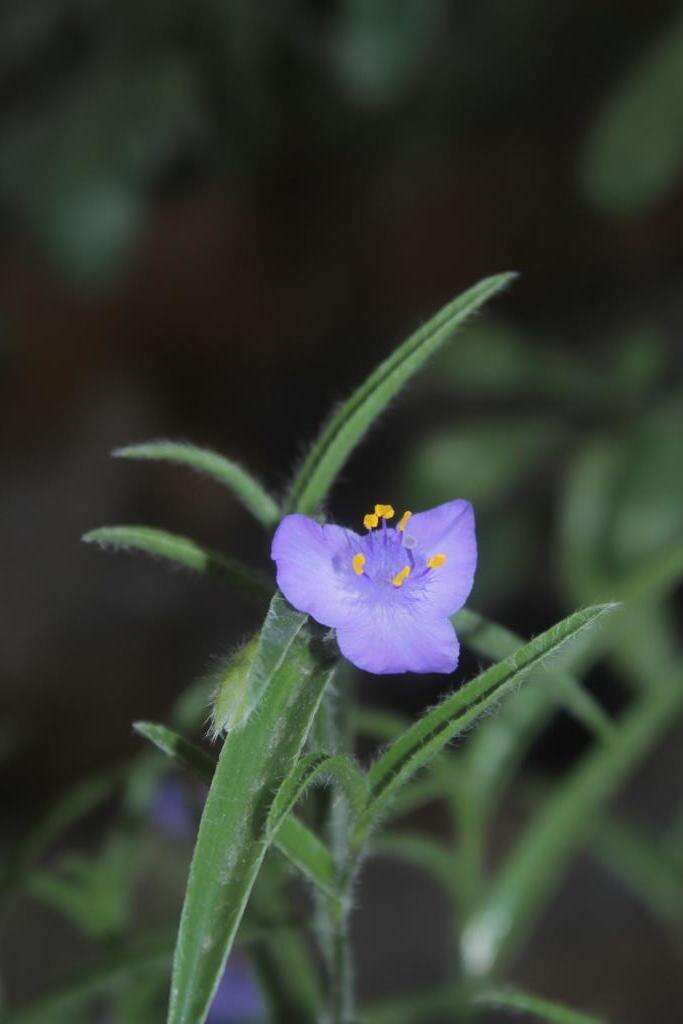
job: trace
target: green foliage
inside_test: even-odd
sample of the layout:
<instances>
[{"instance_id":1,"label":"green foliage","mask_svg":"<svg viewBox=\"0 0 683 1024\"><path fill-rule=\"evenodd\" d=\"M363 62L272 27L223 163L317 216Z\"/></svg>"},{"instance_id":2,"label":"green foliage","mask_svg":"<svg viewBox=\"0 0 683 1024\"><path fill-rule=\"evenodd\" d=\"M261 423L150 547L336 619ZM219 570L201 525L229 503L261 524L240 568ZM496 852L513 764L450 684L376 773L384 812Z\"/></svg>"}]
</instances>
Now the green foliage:
<instances>
[{"instance_id":1,"label":"green foliage","mask_svg":"<svg viewBox=\"0 0 683 1024\"><path fill-rule=\"evenodd\" d=\"M501 961L512 953L530 927L545 898L575 851L582 845L594 826L599 810L651 749L683 704L683 686L680 678L673 678L647 696L639 699L619 726L611 743L597 748L582 760L549 798L506 861L486 895L485 899L465 928L462 937L462 957L467 970L475 975L485 974L500 966Z\"/></svg>"},{"instance_id":2,"label":"green foliage","mask_svg":"<svg viewBox=\"0 0 683 1024\"><path fill-rule=\"evenodd\" d=\"M528 672L596 622L611 606L601 606L578 612L559 623L471 681L424 715L399 737L373 765L369 772L370 801L357 827L357 841L362 841L397 789L404 784L422 767L427 764L457 735L489 708L498 703Z\"/></svg>"},{"instance_id":3,"label":"green foliage","mask_svg":"<svg viewBox=\"0 0 683 1024\"><path fill-rule=\"evenodd\" d=\"M680 71L683 60L683 24L679 21L668 28L625 75L608 98L593 128L584 157L583 175L586 192L595 203L611 213L629 215L643 212L668 193L676 182L683 166L683 130L678 113L683 103L683 85Z\"/></svg>"},{"instance_id":4,"label":"green foliage","mask_svg":"<svg viewBox=\"0 0 683 1024\"><path fill-rule=\"evenodd\" d=\"M364 774L349 757L342 755L330 756L324 753L316 752L302 757L290 775L280 788L271 806L266 823L266 833L270 841L274 838L283 822L309 786L316 781L335 779L343 791L354 815L358 815L364 807L367 799L367 786Z\"/></svg>"},{"instance_id":5,"label":"green foliage","mask_svg":"<svg viewBox=\"0 0 683 1024\"><path fill-rule=\"evenodd\" d=\"M334 665L321 663L314 651L305 616L290 609L280 596L275 597L264 625L255 662L264 676L258 713L224 743L202 817L191 867L176 948L168 1024L197 1024L205 1018L267 848L267 819L270 803L294 767Z\"/></svg>"},{"instance_id":6,"label":"green foliage","mask_svg":"<svg viewBox=\"0 0 683 1024\"><path fill-rule=\"evenodd\" d=\"M512 988L487 989L474 997L473 1005L485 1009L496 1009L507 1011L516 1016L520 1014L528 1014L548 1024L600 1024L600 1019L594 1016L581 1013L567 1007Z\"/></svg>"},{"instance_id":7,"label":"green foliage","mask_svg":"<svg viewBox=\"0 0 683 1024\"><path fill-rule=\"evenodd\" d=\"M350 455L388 404L421 368L429 358L448 342L467 319L510 283L514 276L508 273L485 279L451 302L393 352L389 358L379 365L345 403L333 414L309 452L293 482L284 504L285 510L313 514L325 499L334 481Z\"/></svg>"},{"instance_id":8,"label":"green foliage","mask_svg":"<svg viewBox=\"0 0 683 1024\"><path fill-rule=\"evenodd\" d=\"M248 596L258 600L267 599L272 590L259 573L245 567L235 559L205 548L188 538L150 527L134 525L121 525L98 528L87 533L82 538L85 543L96 544L107 549L129 551L139 551L200 573L215 573L225 578Z\"/></svg>"},{"instance_id":9,"label":"green foliage","mask_svg":"<svg viewBox=\"0 0 683 1024\"><path fill-rule=\"evenodd\" d=\"M253 476L233 461L218 453L189 444L167 441L153 441L117 449L112 453L115 457L138 460L166 461L190 468L213 479L234 493L243 504L264 527L269 528L276 524L280 516L278 505Z\"/></svg>"}]
</instances>

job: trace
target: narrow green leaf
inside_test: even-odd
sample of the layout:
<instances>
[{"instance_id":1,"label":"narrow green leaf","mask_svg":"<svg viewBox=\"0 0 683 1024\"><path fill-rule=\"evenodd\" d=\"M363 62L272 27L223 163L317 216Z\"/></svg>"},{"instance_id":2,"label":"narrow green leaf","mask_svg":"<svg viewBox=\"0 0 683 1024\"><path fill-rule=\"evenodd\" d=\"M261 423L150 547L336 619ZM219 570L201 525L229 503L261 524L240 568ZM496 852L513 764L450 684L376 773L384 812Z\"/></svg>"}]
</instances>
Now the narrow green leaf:
<instances>
[{"instance_id":1,"label":"narrow green leaf","mask_svg":"<svg viewBox=\"0 0 683 1024\"><path fill-rule=\"evenodd\" d=\"M634 894L658 917L669 924L678 925L683 921L683 872L664 848L660 848L653 840L649 840L633 827L613 820L600 823L591 845L591 850L609 871L619 877Z\"/></svg>"},{"instance_id":2,"label":"narrow green leaf","mask_svg":"<svg viewBox=\"0 0 683 1024\"><path fill-rule=\"evenodd\" d=\"M242 729L229 735L223 746L201 821L189 877L176 948L168 1024L200 1024L204 1021L268 846L266 823L271 803L297 761L334 665L320 661L319 646L313 643L307 618L291 609L279 594L274 597L264 625L254 665L267 674L257 715L252 715Z\"/></svg>"},{"instance_id":3,"label":"narrow green leaf","mask_svg":"<svg viewBox=\"0 0 683 1024\"><path fill-rule=\"evenodd\" d=\"M329 850L319 837L294 815L290 815L281 825L273 843L307 879L329 896L336 897L336 876L333 858Z\"/></svg>"},{"instance_id":4,"label":"narrow green leaf","mask_svg":"<svg viewBox=\"0 0 683 1024\"><path fill-rule=\"evenodd\" d=\"M457 881L457 865L452 852L445 844L433 837L416 832L402 831L401 832L381 833L374 836L370 845L370 855L395 857L415 866L435 879L452 899Z\"/></svg>"},{"instance_id":5,"label":"narrow green leaf","mask_svg":"<svg viewBox=\"0 0 683 1024\"><path fill-rule=\"evenodd\" d=\"M188 569L202 573L214 573L222 576L248 594L259 599L268 599L272 594L272 587L260 573L245 566L233 558L203 547L191 539L155 528L136 525L104 526L89 532L82 537L84 543L92 543L106 549L129 551L139 551L180 565Z\"/></svg>"},{"instance_id":6,"label":"narrow green leaf","mask_svg":"<svg viewBox=\"0 0 683 1024\"><path fill-rule=\"evenodd\" d=\"M173 934L163 932L134 942L124 951L110 954L96 967L78 975L57 992L50 993L25 1008L0 1013L0 1024L52 1024L68 1013L68 1020L74 1020L73 1013L84 1006L95 996L112 991L117 985L131 978L154 971L165 971L169 967L173 946Z\"/></svg>"},{"instance_id":7,"label":"narrow green leaf","mask_svg":"<svg viewBox=\"0 0 683 1024\"><path fill-rule=\"evenodd\" d=\"M534 691L540 701L557 702L587 729L602 739L609 740L614 731L614 724L598 702L584 688L579 681L567 672L546 666L534 673L534 680L546 684L545 688L536 687ZM523 639L512 631L468 609L463 609L454 616L454 624L461 639L475 652L496 661L510 655L524 643Z\"/></svg>"},{"instance_id":8,"label":"narrow green leaf","mask_svg":"<svg viewBox=\"0 0 683 1024\"><path fill-rule=\"evenodd\" d=\"M274 800L267 818L266 827L268 838L272 840L284 820L310 785L318 779L332 778L340 785L348 801L351 811L354 816L359 814L364 806L367 798L367 783L364 775L348 755L328 755L323 752L313 752L300 759L290 776L284 782Z\"/></svg>"},{"instance_id":9,"label":"narrow green leaf","mask_svg":"<svg viewBox=\"0 0 683 1024\"><path fill-rule=\"evenodd\" d=\"M20 884L24 874L68 828L113 795L122 778L122 770L116 769L84 780L71 789L67 793L48 809L19 844L9 859L6 869L0 876L0 894Z\"/></svg>"},{"instance_id":10,"label":"narrow green leaf","mask_svg":"<svg viewBox=\"0 0 683 1024\"><path fill-rule=\"evenodd\" d=\"M583 176L588 194L600 206L613 213L630 215L643 211L671 190L677 181L683 164L683 131L677 114L683 102L683 87L680 70L683 59L683 23L679 20L668 26L619 83L600 114L591 133L583 164Z\"/></svg>"},{"instance_id":11,"label":"narrow green leaf","mask_svg":"<svg viewBox=\"0 0 683 1024\"><path fill-rule=\"evenodd\" d=\"M332 857L324 843L299 820L291 815L281 825L274 842L278 848L307 879L329 894L334 894L335 873ZM193 744L168 727L155 723L136 723L134 727L138 733L151 742L163 753L194 773L209 785L212 781L217 762L212 755Z\"/></svg>"},{"instance_id":12,"label":"narrow green leaf","mask_svg":"<svg viewBox=\"0 0 683 1024\"><path fill-rule=\"evenodd\" d=\"M119 448L112 453L115 457L138 460L166 461L185 466L210 477L233 492L258 521L267 528L274 526L280 518L280 511L276 502L253 476L236 463L216 452L186 443L161 440Z\"/></svg>"},{"instance_id":13,"label":"narrow green leaf","mask_svg":"<svg viewBox=\"0 0 683 1024\"><path fill-rule=\"evenodd\" d=\"M134 731L157 747L162 753L194 771L201 778L210 783L213 777L216 765L216 759L208 752L187 740L174 730L157 723L138 721L133 724Z\"/></svg>"},{"instance_id":14,"label":"narrow green leaf","mask_svg":"<svg viewBox=\"0 0 683 1024\"><path fill-rule=\"evenodd\" d=\"M563 1005L511 988L496 988L477 993L472 1000L474 1006L489 1009L509 1010L516 1015L520 1013L529 1014L548 1024L601 1024L601 1019L594 1016L578 1012Z\"/></svg>"},{"instance_id":15,"label":"narrow green leaf","mask_svg":"<svg viewBox=\"0 0 683 1024\"><path fill-rule=\"evenodd\" d=\"M353 730L360 734L384 741L395 739L409 724L409 719L397 712L363 706L356 706L351 711L351 722Z\"/></svg>"},{"instance_id":16,"label":"narrow green leaf","mask_svg":"<svg viewBox=\"0 0 683 1024\"><path fill-rule=\"evenodd\" d=\"M373 765L368 775L371 798L357 828L356 841L361 844L369 830L397 789L404 784L423 766L440 753L448 742L465 729L480 715L499 701L534 667L590 626L613 606L603 605L577 612L565 619L471 681L424 715L399 737Z\"/></svg>"},{"instance_id":17,"label":"narrow green leaf","mask_svg":"<svg viewBox=\"0 0 683 1024\"><path fill-rule=\"evenodd\" d=\"M490 298L509 284L515 275L508 273L484 279L443 308L440 312L396 349L389 358L379 365L342 406L334 412L316 440L291 486L284 508L286 512L313 513L324 500L340 470L375 420L427 360L449 340L460 326Z\"/></svg>"},{"instance_id":18,"label":"narrow green leaf","mask_svg":"<svg viewBox=\"0 0 683 1024\"><path fill-rule=\"evenodd\" d=\"M641 698L619 725L617 733L609 744L595 749L585 757L542 807L487 891L485 899L464 928L460 951L466 968L471 975L482 975L500 967L502 960L508 958L529 930L545 899L574 853L585 842L596 822L598 812L653 745L683 705L683 688L680 677L669 681L669 685L656 687L645 697Z\"/></svg>"}]
</instances>

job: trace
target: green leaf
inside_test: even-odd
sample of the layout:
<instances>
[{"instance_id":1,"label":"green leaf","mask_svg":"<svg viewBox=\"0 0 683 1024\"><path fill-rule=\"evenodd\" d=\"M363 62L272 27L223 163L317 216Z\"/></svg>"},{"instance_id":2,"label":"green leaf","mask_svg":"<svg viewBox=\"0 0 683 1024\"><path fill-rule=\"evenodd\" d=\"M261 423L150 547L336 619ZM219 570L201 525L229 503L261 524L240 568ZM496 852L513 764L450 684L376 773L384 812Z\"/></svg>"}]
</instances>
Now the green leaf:
<instances>
[{"instance_id":1,"label":"green leaf","mask_svg":"<svg viewBox=\"0 0 683 1024\"><path fill-rule=\"evenodd\" d=\"M35 824L10 857L6 870L0 878L0 894L20 884L24 874L68 828L113 795L122 778L122 771L117 769L84 780L68 791L65 795L49 808L43 817Z\"/></svg>"},{"instance_id":2,"label":"green leaf","mask_svg":"<svg viewBox=\"0 0 683 1024\"><path fill-rule=\"evenodd\" d=\"M379 365L352 395L331 417L316 440L291 486L284 508L286 512L313 513L324 500L343 465L376 419L426 361L446 343L463 323L490 298L511 282L515 274L502 274L483 280L446 306L431 320L397 348L389 358Z\"/></svg>"},{"instance_id":3,"label":"green leaf","mask_svg":"<svg viewBox=\"0 0 683 1024\"><path fill-rule=\"evenodd\" d=\"M628 72L608 99L591 132L583 163L582 174L588 194L596 204L615 214L634 214L643 211L673 188L683 166L683 128L678 114L683 104L683 82L680 71L683 60L683 25L679 20L667 29Z\"/></svg>"},{"instance_id":4,"label":"green leaf","mask_svg":"<svg viewBox=\"0 0 683 1024\"><path fill-rule=\"evenodd\" d=\"M24 888L35 899L56 909L70 919L86 934L99 939L109 939L120 936L128 920L132 869L134 864L134 842L130 835L119 834L112 837L101 852L91 858L70 853L62 858L56 871L35 871L28 874L24 882Z\"/></svg>"},{"instance_id":5,"label":"green leaf","mask_svg":"<svg viewBox=\"0 0 683 1024\"><path fill-rule=\"evenodd\" d=\"M115 457L138 460L166 461L188 467L215 480L234 493L243 504L264 527L270 528L278 522L281 514L277 504L254 477L233 461L214 451L197 447L191 444L160 440L119 448L112 453Z\"/></svg>"},{"instance_id":6,"label":"green leaf","mask_svg":"<svg viewBox=\"0 0 683 1024\"><path fill-rule=\"evenodd\" d=\"M632 892L659 918L670 924L679 925L683 919L683 873L667 851L632 827L616 821L600 822L591 845L591 850L609 871L621 879Z\"/></svg>"},{"instance_id":7,"label":"green leaf","mask_svg":"<svg viewBox=\"0 0 683 1024\"><path fill-rule=\"evenodd\" d=\"M144 976L153 971L166 971L169 965L173 946L173 935L165 932L158 935L152 935L134 942L124 951L118 951L110 954L96 967L78 975L58 991L42 997L26 1008L0 1013L0 1024L52 1024L68 1013L68 1020L74 1020L73 1013L87 1004L93 997L111 991L122 982L140 975Z\"/></svg>"},{"instance_id":8,"label":"green leaf","mask_svg":"<svg viewBox=\"0 0 683 1024\"><path fill-rule=\"evenodd\" d=\"M184 766L188 767L202 779L211 783L216 765L216 759L208 752L187 740L174 730L160 724L142 721L133 723L133 730L151 743L167 756Z\"/></svg>"},{"instance_id":9,"label":"green leaf","mask_svg":"<svg viewBox=\"0 0 683 1024\"><path fill-rule=\"evenodd\" d=\"M369 852L371 856L378 855L398 858L417 867L436 880L453 899L458 878L457 864L452 852L445 844L433 837L416 832L402 831L401 832L381 833L374 836L371 842Z\"/></svg>"},{"instance_id":10,"label":"green leaf","mask_svg":"<svg viewBox=\"0 0 683 1024\"><path fill-rule=\"evenodd\" d=\"M129 551L139 551L180 565L188 569L202 573L214 573L224 577L247 594L260 600L267 599L272 595L272 586L258 571L252 570L230 557L203 547L191 539L155 528L136 525L121 525L98 528L85 534L82 539L86 543L92 543L106 549Z\"/></svg>"},{"instance_id":11,"label":"green leaf","mask_svg":"<svg viewBox=\"0 0 683 1024\"><path fill-rule=\"evenodd\" d=\"M592 733L605 740L609 740L614 730L614 724L596 700L583 687L580 682L562 669L544 667L533 674L534 681L547 683L545 689L536 687L534 692L541 701L556 701ZM507 628L490 621L468 609L462 609L453 619L456 630L461 639L475 652L496 661L511 654L524 643L523 639Z\"/></svg>"},{"instance_id":12,"label":"green leaf","mask_svg":"<svg viewBox=\"0 0 683 1024\"><path fill-rule=\"evenodd\" d=\"M473 1006L488 1009L510 1010L515 1016L520 1013L529 1014L548 1024L601 1024L600 1019L594 1016L578 1012L563 1005L540 998L534 995L511 988L496 988L477 993L472 1000Z\"/></svg>"},{"instance_id":13,"label":"green leaf","mask_svg":"<svg viewBox=\"0 0 683 1024\"><path fill-rule=\"evenodd\" d=\"M332 779L338 783L345 795L353 815L357 816L364 807L367 797L367 784L364 774L356 765L351 758L345 755L329 755L323 752L313 752L301 758L290 775L282 785L273 802L266 823L266 833L271 842L284 820L311 784L318 780L327 780Z\"/></svg>"},{"instance_id":14,"label":"green leaf","mask_svg":"<svg viewBox=\"0 0 683 1024\"><path fill-rule=\"evenodd\" d=\"M254 663L264 675L259 708L242 729L229 735L223 746L201 821L189 877L176 948L168 1024L200 1024L204 1021L268 846L266 821L272 801L296 764L324 690L334 670L334 663L321 661L320 645L314 644L307 618L291 609L280 595L275 595L264 625Z\"/></svg>"},{"instance_id":15,"label":"green leaf","mask_svg":"<svg viewBox=\"0 0 683 1024\"><path fill-rule=\"evenodd\" d=\"M541 809L487 890L486 897L464 928L461 943L463 962L471 975L481 975L500 967L502 961L510 956L529 930L544 901L574 853L586 840L595 824L598 812L653 745L683 705L683 685L680 677L654 688L646 697L640 699L620 723L616 734L609 744L594 749L557 788Z\"/></svg>"},{"instance_id":16,"label":"green leaf","mask_svg":"<svg viewBox=\"0 0 683 1024\"><path fill-rule=\"evenodd\" d=\"M314 885L329 896L336 897L336 875L334 863L331 853L319 837L295 816L291 815L281 825L274 841L275 845L300 872Z\"/></svg>"},{"instance_id":17,"label":"green leaf","mask_svg":"<svg viewBox=\"0 0 683 1024\"><path fill-rule=\"evenodd\" d=\"M442 751L446 744L504 696L533 668L593 624L612 606L602 605L576 612L471 681L424 715L396 740L374 764L368 774L371 795L369 803L357 827L356 842L361 845L369 830L397 789L403 785L422 767Z\"/></svg>"},{"instance_id":18,"label":"green leaf","mask_svg":"<svg viewBox=\"0 0 683 1024\"><path fill-rule=\"evenodd\" d=\"M281 825L274 842L278 848L306 878L328 894L334 894L335 871L331 854L322 841L294 816L290 816ZM209 784L213 778L217 763L212 755L185 739L173 730L157 723L139 722L134 725L135 730L165 754Z\"/></svg>"}]
</instances>

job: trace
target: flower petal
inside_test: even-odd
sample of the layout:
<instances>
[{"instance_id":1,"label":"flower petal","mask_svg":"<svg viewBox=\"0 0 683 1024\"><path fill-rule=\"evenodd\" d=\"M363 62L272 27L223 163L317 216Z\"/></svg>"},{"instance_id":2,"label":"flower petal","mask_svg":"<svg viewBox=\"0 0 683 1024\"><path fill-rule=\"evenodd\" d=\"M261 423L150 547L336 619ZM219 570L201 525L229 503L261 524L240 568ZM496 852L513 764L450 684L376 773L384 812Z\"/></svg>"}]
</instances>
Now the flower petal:
<instances>
[{"instance_id":1,"label":"flower petal","mask_svg":"<svg viewBox=\"0 0 683 1024\"><path fill-rule=\"evenodd\" d=\"M353 555L359 551L359 540L353 532L334 525L322 525L301 514L294 514L284 517L277 529L272 542L271 555L277 566L277 585L288 601L298 610L306 613L325 626L334 626L346 616L350 607L357 599L351 566ZM341 572L335 560L348 559L349 573Z\"/></svg>"},{"instance_id":2,"label":"flower petal","mask_svg":"<svg viewBox=\"0 0 683 1024\"><path fill-rule=\"evenodd\" d=\"M471 504L463 499L457 499L424 512L413 515L406 532L413 538L425 558L440 554L446 554L446 562L438 568L431 570L425 590L425 594L433 608L445 615L452 615L465 603L472 589L477 559L474 512Z\"/></svg>"},{"instance_id":3,"label":"flower petal","mask_svg":"<svg viewBox=\"0 0 683 1024\"><path fill-rule=\"evenodd\" d=\"M397 604L391 606L378 602L363 606L359 613L348 617L337 629L337 638L342 654L358 668L376 674L395 674L407 672L426 673L451 673L458 664L459 645L453 626L447 618L416 613L417 609Z\"/></svg>"}]
</instances>

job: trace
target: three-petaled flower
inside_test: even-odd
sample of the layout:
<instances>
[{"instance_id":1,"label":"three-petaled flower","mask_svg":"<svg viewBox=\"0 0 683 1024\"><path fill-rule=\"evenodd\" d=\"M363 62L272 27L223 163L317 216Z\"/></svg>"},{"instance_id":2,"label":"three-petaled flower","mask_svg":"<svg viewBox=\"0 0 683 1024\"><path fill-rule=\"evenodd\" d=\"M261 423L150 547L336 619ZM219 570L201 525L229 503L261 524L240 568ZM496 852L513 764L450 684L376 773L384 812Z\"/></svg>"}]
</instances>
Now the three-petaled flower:
<instances>
[{"instance_id":1,"label":"three-petaled flower","mask_svg":"<svg viewBox=\"0 0 683 1024\"><path fill-rule=\"evenodd\" d=\"M363 536L336 525L323 525L300 513L285 516L274 535L271 554L277 565L277 585L290 603L323 625L334 628L342 654L357 667L376 674L401 673L452 672L458 663L459 645L450 617L464 604L472 588L477 556L473 508L468 501L458 499L418 514L404 513L394 529L386 523L395 516L391 505L378 504L363 520L367 533Z\"/></svg>"}]
</instances>

